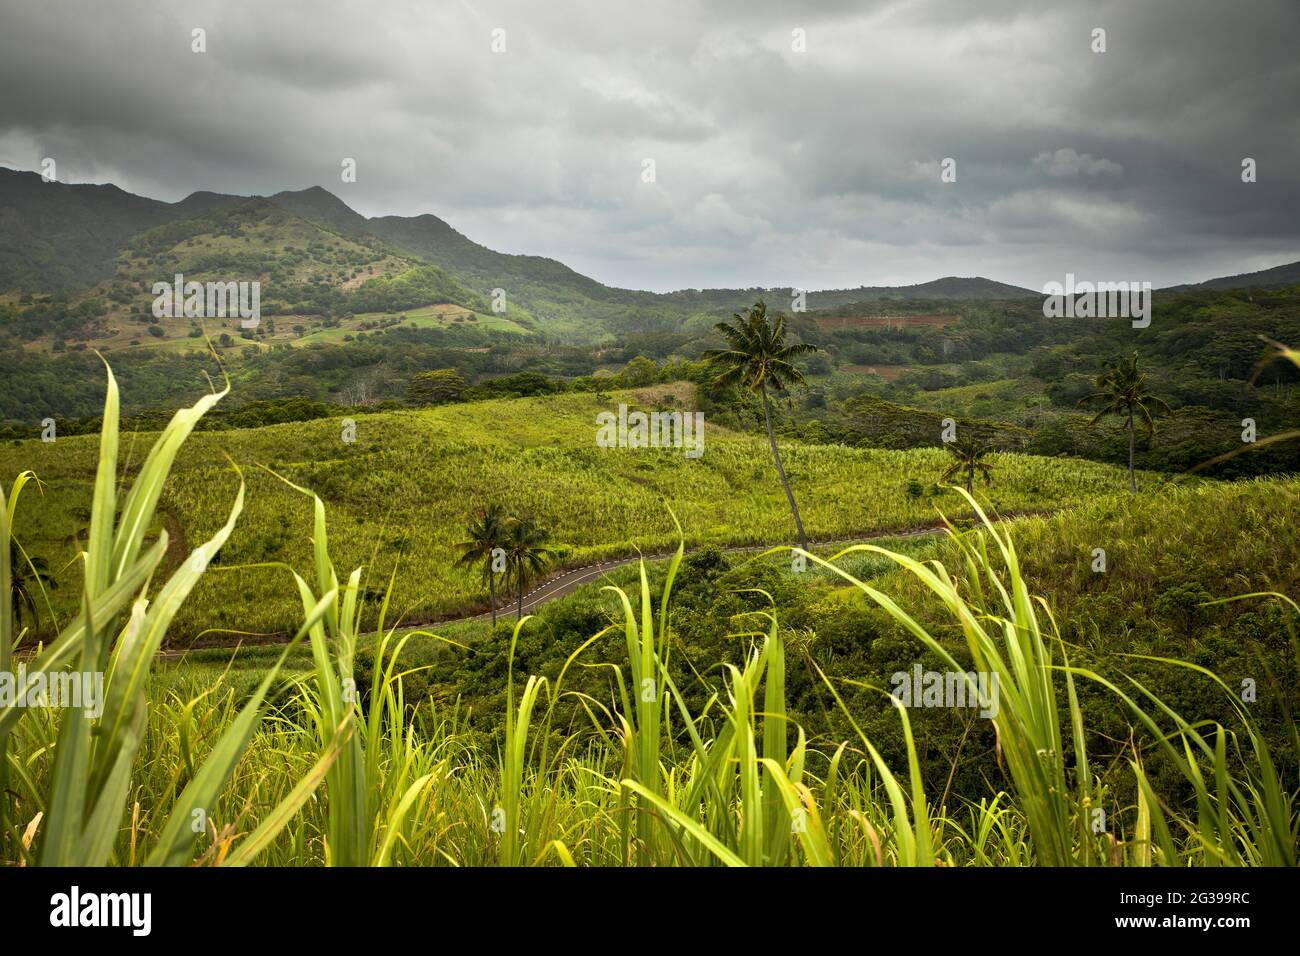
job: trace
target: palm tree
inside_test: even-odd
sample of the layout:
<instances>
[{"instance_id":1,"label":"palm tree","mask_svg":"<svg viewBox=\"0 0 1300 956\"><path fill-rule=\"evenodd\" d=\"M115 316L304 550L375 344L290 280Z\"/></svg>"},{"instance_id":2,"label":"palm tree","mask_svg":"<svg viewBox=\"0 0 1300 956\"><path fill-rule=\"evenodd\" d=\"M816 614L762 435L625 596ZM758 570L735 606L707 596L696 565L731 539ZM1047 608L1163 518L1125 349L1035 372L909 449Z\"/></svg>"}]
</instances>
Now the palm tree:
<instances>
[{"instance_id":1,"label":"palm tree","mask_svg":"<svg viewBox=\"0 0 1300 956\"><path fill-rule=\"evenodd\" d=\"M514 574L517 591L517 619L522 619L522 605L525 585L544 568L552 552L544 546L550 535L530 517L512 518L507 524L505 551L508 565Z\"/></svg>"},{"instance_id":2,"label":"palm tree","mask_svg":"<svg viewBox=\"0 0 1300 956\"><path fill-rule=\"evenodd\" d=\"M988 459L992 446L977 439L964 436L944 445L953 459L941 478L945 482L964 475L967 492L973 495L973 488L976 471L981 474L986 484L991 483L992 464Z\"/></svg>"},{"instance_id":3,"label":"palm tree","mask_svg":"<svg viewBox=\"0 0 1300 956\"><path fill-rule=\"evenodd\" d=\"M1153 437L1155 430L1152 411L1170 412L1170 408L1164 401L1151 394L1146 385L1146 373L1139 369L1136 351L1129 358L1120 358L1115 365L1098 376L1095 383L1096 391L1079 401L1079 407L1100 404L1100 409L1088 425L1095 426L1104 416L1113 415L1124 417L1128 436L1129 455L1128 462L1129 484L1131 495L1135 496L1137 491L1135 472L1135 443L1136 423L1140 420L1148 437Z\"/></svg>"},{"instance_id":4,"label":"palm tree","mask_svg":"<svg viewBox=\"0 0 1300 956\"><path fill-rule=\"evenodd\" d=\"M497 618L497 600L495 594L496 571L493 566L499 552L504 555L508 540L507 517L499 505L492 503L478 510L467 527L468 540L457 546L463 554L456 564L472 568L479 567L490 590L492 623L495 629Z\"/></svg>"},{"instance_id":5,"label":"palm tree","mask_svg":"<svg viewBox=\"0 0 1300 956\"><path fill-rule=\"evenodd\" d=\"M38 593L57 589L57 584L50 575L47 561L41 557L29 555L19 547L17 540L11 537L9 542L10 550L11 585L15 622L20 626L25 613L30 614L33 626L40 624L36 598Z\"/></svg>"},{"instance_id":6,"label":"palm tree","mask_svg":"<svg viewBox=\"0 0 1300 956\"><path fill-rule=\"evenodd\" d=\"M732 323L720 322L713 327L727 342L730 348L706 350L701 357L705 362L721 370L714 381L715 387L738 386L761 393L769 442L777 471L791 510L798 533L800 546L806 550L807 540L797 506L784 469L774 434L770 406L769 391L784 395L790 387L805 384L804 375L790 362L795 356L818 350L815 346L805 343L785 344L785 317L779 313L773 322L768 319L765 302L760 300L744 314L734 314Z\"/></svg>"}]
</instances>

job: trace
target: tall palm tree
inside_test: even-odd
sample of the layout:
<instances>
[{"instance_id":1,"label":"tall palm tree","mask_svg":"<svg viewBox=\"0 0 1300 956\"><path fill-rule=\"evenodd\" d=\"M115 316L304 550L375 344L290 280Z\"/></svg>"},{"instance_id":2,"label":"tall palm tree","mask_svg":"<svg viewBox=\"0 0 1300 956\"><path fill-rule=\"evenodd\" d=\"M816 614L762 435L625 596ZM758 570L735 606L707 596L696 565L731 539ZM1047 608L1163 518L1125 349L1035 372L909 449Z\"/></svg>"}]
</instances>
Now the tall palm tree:
<instances>
[{"instance_id":1,"label":"tall palm tree","mask_svg":"<svg viewBox=\"0 0 1300 956\"><path fill-rule=\"evenodd\" d=\"M517 592L517 619L522 619L522 604L525 585L544 568L552 553L545 545L550 535L530 517L512 518L507 524L505 549L507 562L514 575Z\"/></svg>"},{"instance_id":2,"label":"tall palm tree","mask_svg":"<svg viewBox=\"0 0 1300 956\"><path fill-rule=\"evenodd\" d=\"M11 586L15 622L20 627L24 616L29 614L34 627L39 624L39 614L36 598L38 593L57 589L57 584L50 575L47 560L38 556L29 555L18 546L17 540L11 537L9 542L10 552Z\"/></svg>"},{"instance_id":3,"label":"tall palm tree","mask_svg":"<svg viewBox=\"0 0 1300 956\"><path fill-rule=\"evenodd\" d=\"M987 486L991 481L992 464L988 459L992 446L977 439L963 435L955 441L945 444L946 449L953 459L941 477L944 482L964 475L966 489L972 496L975 476L979 471Z\"/></svg>"},{"instance_id":4,"label":"tall palm tree","mask_svg":"<svg viewBox=\"0 0 1300 956\"><path fill-rule=\"evenodd\" d=\"M716 387L738 386L761 394L769 443L779 477L790 507L798 533L800 546L806 550L807 540L798 509L785 472L774 434L770 406L769 391L783 396L792 386L805 384L804 376L791 360L796 356L817 350L815 346L805 343L786 344L785 316L778 314L774 321L769 319L765 303L760 299L744 314L734 314L732 323L720 322L713 327L726 341L730 348L706 350L702 355L703 361L721 370L713 382Z\"/></svg>"},{"instance_id":5,"label":"tall palm tree","mask_svg":"<svg viewBox=\"0 0 1300 956\"><path fill-rule=\"evenodd\" d=\"M1152 437L1155 431L1152 410L1169 413L1170 408L1164 401L1154 396L1146 386L1146 373L1139 369L1137 352L1126 358L1120 358L1114 366L1100 374L1095 381L1095 391L1078 402L1079 407L1100 405L1100 409L1091 421L1089 427L1095 426L1104 416L1113 415L1125 418L1125 427L1128 432L1128 470L1130 493L1135 497L1137 490L1135 471L1135 441L1136 425L1140 421L1148 437Z\"/></svg>"},{"instance_id":6,"label":"tall palm tree","mask_svg":"<svg viewBox=\"0 0 1300 956\"><path fill-rule=\"evenodd\" d=\"M495 589L496 572L493 565L498 552L505 553L508 541L507 518L500 505L493 503L477 510L467 527L468 540L457 546L462 554L457 564L472 568L478 567L489 587L491 602L492 625L495 629L497 619L497 602Z\"/></svg>"}]
</instances>

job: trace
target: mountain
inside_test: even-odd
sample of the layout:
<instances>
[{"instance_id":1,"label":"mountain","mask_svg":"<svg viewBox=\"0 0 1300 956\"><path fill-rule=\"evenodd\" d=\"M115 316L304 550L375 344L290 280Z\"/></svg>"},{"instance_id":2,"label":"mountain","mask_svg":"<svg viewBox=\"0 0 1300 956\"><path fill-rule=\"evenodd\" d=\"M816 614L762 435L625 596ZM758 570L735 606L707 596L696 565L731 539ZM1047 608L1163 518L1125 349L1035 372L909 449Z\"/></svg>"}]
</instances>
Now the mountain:
<instances>
[{"instance_id":1,"label":"mountain","mask_svg":"<svg viewBox=\"0 0 1300 956\"><path fill-rule=\"evenodd\" d=\"M1168 291L1216 290L1260 288L1274 288L1300 284L1300 261L1298 261L1255 272L1212 279L1197 284L1186 284L1170 287Z\"/></svg>"},{"instance_id":2,"label":"mountain","mask_svg":"<svg viewBox=\"0 0 1300 956\"><path fill-rule=\"evenodd\" d=\"M504 292L507 320L555 339L584 342L619 339L636 332L668 331L709 324L715 316L743 308L761 295L774 302L790 294L790 289L690 289L664 294L610 287L547 257L501 253L478 244L435 215L364 217L321 186L279 192L269 197L243 197L203 191L172 204L132 195L112 186L45 183L37 174L0 170L0 292L60 292L105 295L122 304L146 290L123 287L174 267L201 272L235 269L282 282L311 284L314 293L305 300L286 293L280 301L339 309L348 306L320 290L345 293L372 278L391 279L404 268L429 267L408 290L439 289L445 299L480 315ZM808 292L807 308L814 311L879 306L930 308L937 302L1006 300L1039 295L1031 290L980 277L949 276L914 285L862 287ZM1224 288L1245 280L1261 285L1300 281L1300 263L1246 276L1210 281L1203 288ZM406 303L407 296L387 297L382 300Z\"/></svg>"},{"instance_id":3,"label":"mountain","mask_svg":"<svg viewBox=\"0 0 1300 956\"><path fill-rule=\"evenodd\" d=\"M57 352L68 347L110 349L141 345L186 350L204 350L203 325L228 348L239 347L231 333L266 347L359 338L371 330L403 324L447 326L459 323L526 334L529 319L517 309L504 315L490 314L489 303L442 268L401 252L356 225L365 221L323 189L268 198L197 192L174 204L129 195L115 187L46 183L33 174L9 174L0 178L5 244L0 251L0 290L16 300L12 311L0 305L5 331L24 341L42 340ZM154 313L154 286L181 273L188 282L257 282L261 315L268 319L252 332L240 328L238 316L190 316ZM322 221L308 220L290 209L307 213Z\"/></svg>"},{"instance_id":4,"label":"mountain","mask_svg":"<svg viewBox=\"0 0 1300 956\"><path fill-rule=\"evenodd\" d=\"M811 296L810 307L827 308L864 300L888 298L910 300L979 300L1010 299L1031 296L1041 298L1041 294L1032 290L980 277L963 277L949 276L914 285L887 287L861 287L854 289L820 291Z\"/></svg>"},{"instance_id":5,"label":"mountain","mask_svg":"<svg viewBox=\"0 0 1300 956\"><path fill-rule=\"evenodd\" d=\"M492 288L516 286L518 294L534 299L543 286L560 300L579 301L587 299L625 303L637 301L651 302L655 297L654 293L635 292L609 287L578 273L556 260L535 256L499 253L473 241L436 216L429 214L412 217L388 216L366 219L327 190L317 186L302 190L281 192L269 197L270 201L302 218L329 227L354 238L375 237L400 250L459 274L477 284L481 293L490 294Z\"/></svg>"},{"instance_id":6,"label":"mountain","mask_svg":"<svg viewBox=\"0 0 1300 956\"><path fill-rule=\"evenodd\" d=\"M44 181L39 174L0 167L0 292L20 290L50 292L83 290L114 276L116 259L132 237L158 225L203 215L247 200L243 197L199 191L174 204L130 194L111 184L69 184Z\"/></svg>"},{"instance_id":7,"label":"mountain","mask_svg":"<svg viewBox=\"0 0 1300 956\"><path fill-rule=\"evenodd\" d=\"M268 198L270 202L303 219L330 227L345 234L363 235L369 232L366 218L353 210L337 197L322 187L315 186L303 190L279 192Z\"/></svg>"},{"instance_id":8,"label":"mountain","mask_svg":"<svg viewBox=\"0 0 1300 956\"><path fill-rule=\"evenodd\" d=\"M96 289L115 301L144 296L142 306L147 309L153 283L179 273L195 281L220 280L233 276L262 283L264 304L292 304L322 287L353 290L373 278L388 279L424 265L417 260L394 255L377 240L358 241L294 214L269 199L232 197L230 202L191 197L180 204L208 210L146 229L129 238L115 258L113 275ZM461 288L460 305L474 296Z\"/></svg>"},{"instance_id":9,"label":"mountain","mask_svg":"<svg viewBox=\"0 0 1300 956\"><path fill-rule=\"evenodd\" d=\"M949 276L924 283L896 288L894 294L901 298L997 299L1015 298L1022 296L1041 298L1041 292L980 277L961 277Z\"/></svg>"},{"instance_id":10,"label":"mountain","mask_svg":"<svg viewBox=\"0 0 1300 956\"><path fill-rule=\"evenodd\" d=\"M71 185L44 181L39 174L0 168L0 290L62 291L84 287L111 275L113 260L126 241L136 233L177 217L174 205L130 194L113 185Z\"/></svg>"},{"instance_id":11,"label":"mountain","mask_svg":"<svg viewBox=\"0 0 1300 956\"><path fill-rule=\"evenodd\" d=\"M595 340L635 328L676 326L683 316L679 306L654 293L616 289L582 275L557 260L538 256L499 253L473 241L434 214L364 218L323 188L315 187L304 190L278 193L270 200L305 218L359 240L378 239L395 252L439 265L484 299L491 300L495 289L504 291L509 312L519 311L518 318L563 339Z\"/></svg>"},{"instance_id":12,"label":"mountain","mask_svg":"<svg viewBox=\"0 0 1300 956\"><path fill-rule=\"evenodd\" d=\"M393 216L370 219L368 225L377 235L408 251L480 280L505 285L513 280L526 286L541 286L564 291L557 298L575 301L585 299L622 302L653 301L656 294L612 288L582 275L554 259L536 256L499 253L472 241L436 216L428 214L410 218Z\"/></svg>"},{"instance_id":13,"label":"mountain","mask_svg":"<svg viewBox=\"0 0 1300 956\"><path fill-rule=\"evenodd\" d=\"M249 197L217 193L209 191L196 191L177 203L171 205L174 219L181 219L205 214L212 211L248 201Z\"/></svg>"}]
</instances>

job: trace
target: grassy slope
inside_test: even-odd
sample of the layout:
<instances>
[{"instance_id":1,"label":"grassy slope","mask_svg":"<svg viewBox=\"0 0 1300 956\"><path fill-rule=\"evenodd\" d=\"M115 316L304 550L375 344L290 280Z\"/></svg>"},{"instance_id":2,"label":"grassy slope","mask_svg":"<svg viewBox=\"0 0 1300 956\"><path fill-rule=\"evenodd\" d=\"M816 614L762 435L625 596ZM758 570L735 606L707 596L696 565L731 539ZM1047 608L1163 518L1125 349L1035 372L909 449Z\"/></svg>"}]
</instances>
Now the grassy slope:
<instances>
[{"instance_id":1,"label":"grassy slope","mask_svg":"<svg viewBox=\"0 0 1300 956\"><path fill-rule=\"evenodd\" d=\"M986 419L1016 422L1032 414L1035 404L1046 404L1045 391L1037 381L1030 379L1014 379L1009 378L927 391L918 391L910 400L913 405L939 412Z\"/></svg>"},{"instance_id":2,"label":"grassy slope","mask_svg":"<svg viewBox=\"0 0 1300 956\"><path fill-rule=\"evenodd\" d=\"M488 331L501 331L519 334L530 334L528 330L504 316L489 312L477 313L461 306L449 304L438 304L393 313L381 312L358 313L351 320L340 320L337 327L310 332L294 340L292 344L299 346L317 342L342 342L345 335L355 335L364 323L381 323L388 322L399 316L405 316L399 326L419 328L447 328L459 323L470 323L472 327Z\"/></svg>"},{"instance_id":3,"label":"grassy slope","mask_svg":"<svg viewBox=\"0 0 1300 956\"><path fill-rule=\"evenodd\" d=\"M0 239L0 288L6 291L31 290L62 290L82 288L111 275L115 253L135 233L179 216L181 203L174 205L127 193L115 186L46 182L36 173L0 168L0 208L5 209L6 227Z\"/></svg>"},{"instance_id":4,"label":"grassy slope","mask_svg":"<svg viewBox=\"0 0 1300 956\"><path fill-rule=\"evenodd\" d=\"M355 442L343 442L340 420L324 420L251 430L196 434L185 447L162 501L173 539L172 561L220 525L238 484L227 456L241 467L249 485L248 504L234 535L175 623L174 636L192 636L207 628L284 632L299 618L288 576L218 569L271 559L307 567L309 502L258 466L266 466L321 495L328 505L332 551L341 568L367 564L378 587L401 558L395 608L419 618L460 609L486 592L475 577L453 567L456 545L470 511L492 500L534 516L552 531L561 562L574 564L632 549L661 550L675 538L668 506L674 509L691 543L778 543L791 538L790 517L763 438L708 427L704 456L689 461L680 450L601 449L595 445L595 414L606 408L588 393L356 416ZM933 522L937 507L961 513L955 495L935 490L947 456L938 449L896 451L789 445L783 454L810 535L822 539ZM16 523L20 539L59 570L75 556L74 535L83 527L97 447L92 437L68 437L47 445L34 440L0 449L0 474L32 467L45 483L43 499L31 495ZM1123 490L1121 471L1089 462L1002 455L987 497L999 509L1050 509ZM137 461L153 436L124 439L123 461ZM674 388L661 385L638 394L648 404ZM905 488L912 477L924 484L922 496L909 498ZM686 387L676 387L678 407L690 407ZM72 594L70 586L53 594L57 602Z\"/></svg>"},{"instance_id":5,"label":"grassy slope","mask_svg":"<svg viewBox=\"0 0 1300 956\"><path fill-rule=\"evenodd\" d=\"M106 302L109 311L96 322L87 344L99 348L143 347L186 350L207 348L202 338L191 337L190 332L201 325L214 336L223 331L239 336L240 318L156 318L152 315L153 285L182 273L187 281L260 281L264 325L262 345L272 342L299 344L306 339L292 331L294 324L318 329L321 317L282 314L318 286L355 292L370 280L391 280L421 265L417 260L398 255L372 238L354 239L288 212L265 200L255 199L144 230L124 244L112 262L113 275L87 291L86 296ZM444 273L441 288L445 298L430 298L430 302L456 302L461 311L479 304L474 294ZM385 313L363 313L319 334L326 339L339 338ZM523 331L519 325L500 316L480 316L486 327ZM437 305L418 310L428 325L440 325L432 311ZM29 347L46 349L51 343L39 339ZM149 325L163 330L161 338L148 333ZM241 348L251 343L241 339L234 347Z\"/></svg>"},{"instance_id":6,"label":"grassy slope","mask_svg":"<svg viewBox=\"0 0 1300 956\"><path fill-rule=\"evenodd\" d=\"M113 278L91 292L106 296L118 287L137 297L130 307L114 305L105 323L120 330L118 334L101 340L121 347L129 338L145 339L144 330L126 315L132 310L151 311L153 284L183 273L187 281L229 280L234 279L262 282L261 304L265 310L277 299L294 300L294 288L310 281L351 287L368 278L394 276L416 264L338 235L262 201L254 201L161 226L136 235L116 258ZM171 336L184 336L194 320L179 318L157 322ZM207 320L208 328L228 327L238 331L238 321Z\"/></svg>"},{"instance_id":7,"label":"grassy slope","mask_svg":"<svg viewBox=\"0 0 1300 956\"><path fill-rule=\"evenodd\" d=\"M1005 526L1015 542L1032 592L1048 600L1074 664L1095 669L1121 685L1133 674L1183 714L1235 726L1224 694L1203 674L1128 655L1170 656L1209 668L1236 689L1248 677L1257 684L1257 700L1250 708L1285 767L1294 767L1289 716L1300 706L1296 685L1296 619L1281 601L1262 598L1197 608L1178 597L1191 593L1200 602L1258 591L1300 596L1300 540L1283 516L1300 504L1300 479L1167 485L1132 502L1112 498L1046 518L1022 517ZM776 556L755 560L778 575L748 577L742 569L707 590L717 607L687 609L697 585L688 563L678 579L674 655L684 654L710 675L709 664L738 655L744 644L723 636L739 626L724 613L741 609L727 589L762 586L777 596L777 614L804 652L831 676L888 687L890 674L921 660L936 666L915 639L890 624L858 591L814 564L797 576ZM501 672L509 639L509 624L491 638L484 622L433 627L440 637L475 646L473 654L447 657L442 642L420 634L402 655L405 668L435 667L408 679L410 694L418 700L431 693L441 706L471 708L479 727L496 728L505 703ZM518 647L522 670L554 679L565 662L605 621L592 607L616 613L617 597L599 590L605 582L635 587L635 569L624 568L540 609ZM159 666L157 688L188 698L223 680L240 695L249 692L279 651L271 646L238 650L205 649ZM946 616L917 582L886 559L857 552L837 559L840 566L886 593L948 640L959 658L965 658L961 637L944 626ZM1099 686L1082 680L1078 689L1089 715L1090 749L1131 800L1124 756L1132 718ZM795 717L820 747L851 732L802 663L788 675ZM927 773L943 785L952 742L967 730L961 714L926 711L913 714ZM906 760L895 714L883 697L844 686L856 716L895 766ZM981 793L980 770L996 781L993 732L981 723L965 754L971 768L961 779L972 795ZM878 542L922 560L938 559L957 569L957 549L940 536ZM581 656L584 664L626 663L621 631L593 643ZM603 671L570 674L570 684L602 698ZM1150 770L1175 792L1177 781L1158 754L1149 753ZM304 648L288 663L290 673L310 670L310 656ZM1092 571L1092 548L1107 547L1107 572ZM662 579L664 561L652 564L653 589ZM682 689L698 690L686 671L678 675ZM691 645L709 635L704 649Z\"/></svg>"},{"instance_id":8,"label":"grassy slope","mask_svg":"<svg viewBox=\"0 0 1300 956\"><path fill-rule=\"evenodd\" d=\"M1118 497L1092 502L1058 515L1016 521L1012 535L1030 591L1048 601L1073 666L1091 668L1133 692L1129 677L1138 680L1183 716L1240 729L1226 694L1206 675L1153 658L1174 659L1202 667L1219 676L1234 693L1243 694L1249 680L1254 695L1247 708L1266 734L1285 773L1293 774L1297 757L1294 716L1300 708L1300 620L1285 601L1265 596L1215 603L1248 594L1275 592L1300 600L1300 542L1294 517L1300 510L1300 478L1189 483L1178 481L1149 487L1134 503ZM1111 694L1088 680L1078 690L1088 712L1092 754L1124 778L1132 718ZM943 622L946 616L914 578L901 571L882 576L876 585L925 623ZM891 639L875 643L871 652L887 660L890 647L914 649L917 642L894 627ZM1150 770L1171 787L1177 779L1162 756L1149 754ZM954 568L958 549L945 541L932 555ZM867 722L888 740L891 715L881 712ZM1106 571L1094 571L1094 552L1098 547L1106 551ZM863 676L883 680L891 668L884 666ZM868 604L855 594L853 605L863 610Z\"/></svg>"}]
</instances>

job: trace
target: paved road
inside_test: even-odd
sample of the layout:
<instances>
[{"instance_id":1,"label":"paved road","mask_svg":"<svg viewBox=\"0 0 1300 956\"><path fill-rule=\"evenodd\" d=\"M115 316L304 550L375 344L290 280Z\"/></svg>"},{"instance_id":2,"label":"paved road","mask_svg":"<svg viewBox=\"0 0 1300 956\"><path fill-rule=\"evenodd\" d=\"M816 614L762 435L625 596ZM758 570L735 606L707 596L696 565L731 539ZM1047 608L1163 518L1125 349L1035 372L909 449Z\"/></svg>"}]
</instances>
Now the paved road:
<instances>
[{"instance_id":1,"label":"paved road","mask_svg":"<svg viewBox=\"0 0 1300 956\"><path fill-rule=\"evenodd\" d=\"M531 613L541 605L571 593L580 586L598 579L610 571L644 559L648 561L669 559L674 552L670 551L616 558L561 572L549 577L523 597L523 610L525 614ZM879 532L860 537L810 542L810 548L842 547L883 539L932 535L944 530L941 522L932 525L899 531ZM226 642L197 644L184 648L166 648L159 653L161 658L176 658L191 650L286 643L289 635L277 635L269 637L256 637ZM491 611L455 618L442 618L423 623L402 624L400 630L435 627L490 619ZM781 544L723 547L725 553L760 553ZM498 619L515 616L518 605L512 601L498 607ZM687 554L696 552L702 548L691 548Z\"/></svg>"},{"instance_id":2,"label":"paved road","mask_svg":"<svg viewBox=\"0 0 1300 956\"><path fill-rule=\"evenodd\" d=\"M540 605L573 592L577 587L597 579L612 570L641 561L641 555L608 560L563 572L546 580L524 596L523 609L525 614L531 613ZM843 547L882 539L931 535L943 530L941 525L896 532L878 533L863 537L810 542L810 548ZM727 553L760 553L777 546L771 545L727 547L720 549ZM477 615L435 622L442 625L489 619L492 613L488 611ZM498 616L514 616L518 608L516 600L499 606ZM674 552L670 551L644 555L646 561L669 559ZM687 549L687 554L696 553L700 548Z\"/></svg>"}]
</instances>

